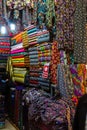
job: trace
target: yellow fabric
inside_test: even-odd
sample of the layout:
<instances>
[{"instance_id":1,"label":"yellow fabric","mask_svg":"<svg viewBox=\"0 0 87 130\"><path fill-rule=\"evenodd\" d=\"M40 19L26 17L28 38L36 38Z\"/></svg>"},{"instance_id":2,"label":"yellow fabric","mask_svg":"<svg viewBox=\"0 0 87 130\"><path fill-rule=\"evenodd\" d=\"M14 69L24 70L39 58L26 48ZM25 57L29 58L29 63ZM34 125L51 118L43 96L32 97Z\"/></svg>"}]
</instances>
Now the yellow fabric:
<instances>
[{"instance_id":1,"label":"yellow fabric","mask_svg":"<svg viewBox=\"0 0 87 130\"><path fill-rule=\"evenodd\" d=\"M12 81L15 82L24 83L24 78L18 77L12 77Z\"/></svg>"}]
</instances>

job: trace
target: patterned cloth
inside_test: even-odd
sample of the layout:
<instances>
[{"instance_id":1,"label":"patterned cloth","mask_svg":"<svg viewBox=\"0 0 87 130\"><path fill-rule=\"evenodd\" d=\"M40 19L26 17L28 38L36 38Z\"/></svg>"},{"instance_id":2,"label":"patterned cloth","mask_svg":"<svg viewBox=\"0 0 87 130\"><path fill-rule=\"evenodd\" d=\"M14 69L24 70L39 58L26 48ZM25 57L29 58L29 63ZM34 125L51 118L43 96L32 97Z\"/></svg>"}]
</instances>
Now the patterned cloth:
<instances>
[{"instance_id":1,"label":"patterned cloth","mask_svg":"<svg viewBox=\"0 0 87 130\"><path fill-rule=\"evenodd\" d=\"M74 42L75 40L74 47L74 54L75 62L78 63L82 63L80 64L84 63L87 63L87 42L86 38L87 40L87 35L85 35L85 32L87 32L85 28L86 22L86 5L84 1L82 0L77 0L76 3L76 7L75 5L76 8L74 18L74 23L75 27L74 32Z\"/></svg>"},{"instance_id":2,"label":"patterned cloth","mask_svg":"<svg viewBox=\"0 0 87 130\"><path fill-rule=\"evenodd\" d=\"M40 90L37 90L33 88L33 89L30 90L26 93L25 94L23 98L28 104L29 105L28 118L31 121L37 121L38 123L39 119L43 122L43 123L48 125L51 124L52 124L52 129L55 130L55 129L62 130L68 130L68 125L70 126L72 123L73 116L74 112L74 108L72 104L73 103L68 100L70 99L65 99L61 98L63 99L54 100L48 97L47 93L46 93ZM68 119L67 117L68 114Z\"/></svg>"},{"instance_id":3,"label":"patterned cloth","mask_svg":"<svg viewBox=\"0 0 87 130\"><path fill-rule=\"evenodd\" d=\"M56 23L57 33L56 37L58 41L59 45L59 48L62 49L66 48L71 49L73 49L74 37L73 35L74 31L74 19L73 21L74 17L75 5L75 0L70 1L70 0L65 1L63 0L57 0L56 3L56 9L57 7L56 14L56 20L57 18Z\"/></svg>"},{"instance_id":4,"label":"patterned cloth","mask_svg":"<svg viewBox=\"0 0 87 130\"><path fill-rule=\"evenodd\" d=\"M58 50L58 42L56 41L54 41L52 45L51 56L51 82L56 85L57 85L57 66L59 62L60 64L60 54Z\"/></svg>"}]
</instances>

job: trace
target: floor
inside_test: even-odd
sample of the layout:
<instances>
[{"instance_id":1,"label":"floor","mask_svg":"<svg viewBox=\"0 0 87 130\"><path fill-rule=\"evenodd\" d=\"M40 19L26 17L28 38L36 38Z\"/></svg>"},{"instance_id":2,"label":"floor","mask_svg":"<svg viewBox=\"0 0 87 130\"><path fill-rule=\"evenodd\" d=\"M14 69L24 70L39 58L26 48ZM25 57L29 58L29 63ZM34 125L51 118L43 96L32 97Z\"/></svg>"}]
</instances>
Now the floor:
<instances>
[{"instance_id":1,"label":"floor","mask_svg":"<svg viewBox=\"0 0 87 130\"><path fill-rule=\"evenodd\" d=\"M5 123L5 128L1 129L0 130L17 130L7 119Z\"/></svg>"}]
</instances>

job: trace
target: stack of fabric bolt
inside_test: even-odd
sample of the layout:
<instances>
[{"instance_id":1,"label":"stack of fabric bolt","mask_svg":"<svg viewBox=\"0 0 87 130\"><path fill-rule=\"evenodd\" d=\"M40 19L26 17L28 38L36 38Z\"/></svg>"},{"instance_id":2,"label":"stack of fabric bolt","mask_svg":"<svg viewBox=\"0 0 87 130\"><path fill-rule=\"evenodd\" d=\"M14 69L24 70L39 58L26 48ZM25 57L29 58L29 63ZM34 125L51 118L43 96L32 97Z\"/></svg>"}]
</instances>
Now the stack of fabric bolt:
<instances>
[{"instance_id":1,"label":"stack of fabric bolt","mask_svg":"<svg viewBox=\"0 0 87 130\"><path fill-rule=\"evenodd\" d=\"M41 44L38 46L38 52L39 64L41 65L45 65L43 64L47 63L51 61L51 43L46 42Z\"/></svg>"},{"instance_id":2,"label":"stack of fabric bolt","mask_svg":"<svg viewBox=\"0 0 87 130\"><path fill-rule=\"evenodd\" d=\"M25 58L27 54L26 50L23 45L22 38L22 33L19 33L19 34L12 38L11 49L12 64L13 68L14 66L13 71L13 81L15 81L19 82L24 83L25 79L25 76L27 72L26 67L26 66L29 62L28 58L26 62Z\"/></svg>"},{"instance_id":3,"label":"stack of fabric bolt","mask_svg":"<svg viewBox=\"0 0 87 130\"><path fill-rule=\"evenodd\" d=\"M50 75L48 75L48 78L44 79L46 78L42 78L43 70L43 65L47 64L45 63L50 63L51 61L51 45L52 47L51 43L45 42L41 44L38 46L38 54L39 64L41 67L41 69L39 73L39 79L38 77L39 83L39 84L43 89L48 90L49 90L50 82Z\"/></svg>"},{"instance_id":4,"label":"stack of fabric bolt","mask_svg":"<svg viewBox=\"0 0 87 130\"><path fill-rule=\"evenodd\" d=\"M27 46L35 45L37 42L37 30L36 26L32 25L29 26L25 29L27 33L28 39L28 45ZM24 47L25 45L27 43L24 43ZM24 38L25 40L25 37Z\"/></svg>"},{"instance_id":5,"label":"stack of fabric bolt","mask_svg":"<svg viewBox=\"0 0 87 130\"><path fill-rule=\"evenodd\" d=\"M29 76L30 74L29 80L30 86L32 86L37 87L38 85L38 80L39 72L38 74L39 68L38 55L38 53L37 46L32 47L28 48L29 54L29 61L30 67L30 71Z\"/></svg>"},{"instance_id":6,"label":"stack of fabric bolt","mask_svg":"<svg viewBox=\"0 0 87 130\"><path fill-rule=\"evenodd\" d=\"M8 37L0 36L0 66L3 66L1 67L6 66L7 63L7 59L9 55L10 51L10 38Z\"/></svg>"},{"instance_id":7,"label":"stack of fabric bolt","mask_svg":"<svg viewBox=\"0 0 87 130\"><path fill-rule=\"evenodd\" d=\"M44 42L49 41L49 32L46 30L39 30L34 26L33 25L29 26L26 30L28 31L29 42L29 46L28 50L29 54L30 73L29 72L30 77L29 78L29 82L30 86L35 86L33 87L41 86L40 82L38 82L38 81L41 76L42 70L41 72L42 68L42 64L43 65L49 61L51 60L50 53L50 45L47 44L49 43L44 43ZM41 52L41 48L43 48L42 52ZM40 50L41 53L39 54L38 54ZM43 43L43 46L42 44ZM42 47L39 47L40 46ZM43 54L44 53L46 54Z\"/></svg>"},{"instance_id":8,"label":"stack of fabric bolt","mask_svg":"<svg viewBox=\"0 0 87 130\"><path fill-rule=\"evenodd\" d=\"M41 30L37 32L37 43L49 42L48 41L50 40L50 36L49 31L48 31L44 29L45 30Z\"/></svg>"},{"instance_id":9,"label":"stack of fabric bolt","mask_svg":"<svg viewBox=\"0 0 87 130\"><path fill-rule=\"evenodd\" d=\"M49 75L47 79L42 78L43 69L43 65L45 65L45 64L50 62L51 60L51 43L48 43L50 39L49 31L45 30L41 30L43 31L38 31L37 36L37 43L39 44L38 47L38 54L39 64L41 68L39 72L39 79L38 77L39 82L39 86L43 88L45 90L49 91L50 81L49 77L50 79Z\"/></svg>"}]
</instances>

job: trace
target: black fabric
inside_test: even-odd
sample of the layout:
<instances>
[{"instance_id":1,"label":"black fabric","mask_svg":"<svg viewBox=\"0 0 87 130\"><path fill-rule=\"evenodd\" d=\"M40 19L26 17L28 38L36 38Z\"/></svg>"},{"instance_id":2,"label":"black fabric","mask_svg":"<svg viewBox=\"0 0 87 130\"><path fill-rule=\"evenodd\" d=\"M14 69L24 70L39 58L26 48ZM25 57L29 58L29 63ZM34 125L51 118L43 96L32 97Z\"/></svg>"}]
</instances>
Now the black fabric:
<instances>
[{"instance_id":1,"label":"black fabric","mask_svg":"<svg viewBox=\"0 0 87 130\"><path fill-rule=\"evenodd\" d=\"M77 106L75 115L73 125L73 130L85 130L85 123L87 111L87 94L86 94L82 96L79 101Z\"/></svg>"}]
</instances>

